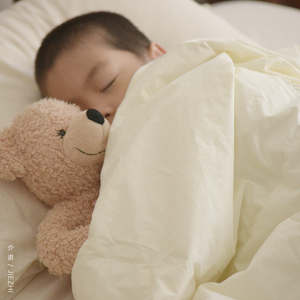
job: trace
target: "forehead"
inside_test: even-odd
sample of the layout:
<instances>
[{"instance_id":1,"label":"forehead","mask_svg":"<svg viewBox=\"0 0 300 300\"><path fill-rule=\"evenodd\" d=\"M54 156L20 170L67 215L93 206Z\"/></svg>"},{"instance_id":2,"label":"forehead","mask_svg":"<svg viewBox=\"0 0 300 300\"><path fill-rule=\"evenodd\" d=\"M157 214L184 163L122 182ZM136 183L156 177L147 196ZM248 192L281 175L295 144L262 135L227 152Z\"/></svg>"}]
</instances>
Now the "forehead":
<instances>
[{"instance_id":1,"label":"forehead","mask_svg":"<svg viewBox=\"0 0 300 300\"><path fill-rule=\"evenodd\" d=\"M49 88L53 89L60 82L69 81L72 86L78 80L88 76L88 74L93 67L98 64L108 62L110 59L110 55L113 50L107 43L103 37L98 36L95 38L90 38L80 42L75 45L71 46L60 53L57 57L52 66L48 71L45 77L44 88L42 92L45 96L49 96L48 92Z\"/></svg>"},{"instance_id":2,"label":"forehead","mask_svg":"<svg viewBox=\"0 0 300 300\"><path fill-rule=\"evenodd\" d=\"M82 53L93 51L110 50L114 49L109 41L108 35L102 30L98 30L95 32L90 32L78 38L79 39L74 38L57 56L57 57L54 61L54 63L62 57L74 54L78 54L82 55Z\"/></svg>"},{"instance_id":3,"label":"forehead","mask_svg":"<svg viewBox=\"0 0 300 300\"><path fill-rule=\"evenodd\" d=\"M63 49L59 51L54 60L52 65L49 69L47 73L51 72L53 69L57 69L61 65L68 64L74 64L81 61L81 60L94 58L98 59L101 57L105 57L108 52L114 48L111 45L109 35L104 30L97 28L90 28L77 35L72 36L69 41L67 39Z\"/></svg>"}]
</instances>

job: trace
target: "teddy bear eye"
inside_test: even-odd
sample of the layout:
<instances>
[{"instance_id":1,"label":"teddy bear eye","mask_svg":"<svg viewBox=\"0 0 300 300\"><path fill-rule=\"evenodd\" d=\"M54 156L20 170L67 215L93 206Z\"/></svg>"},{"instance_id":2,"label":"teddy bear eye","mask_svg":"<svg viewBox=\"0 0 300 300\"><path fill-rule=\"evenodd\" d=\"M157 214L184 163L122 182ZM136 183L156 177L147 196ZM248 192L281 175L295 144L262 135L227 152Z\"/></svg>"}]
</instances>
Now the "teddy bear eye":
<instances>
[{"instance_id":1,"label":"teddy bear eye","mask_svg":"<svg viewBox=\"0 0 300 300\"><path fill-rule=\"evenodd\" d=\"M57 131L57 135L61 137L62 138L65 136L66 132L66 131L62 129Z\"/></svg>"}]
</instances>

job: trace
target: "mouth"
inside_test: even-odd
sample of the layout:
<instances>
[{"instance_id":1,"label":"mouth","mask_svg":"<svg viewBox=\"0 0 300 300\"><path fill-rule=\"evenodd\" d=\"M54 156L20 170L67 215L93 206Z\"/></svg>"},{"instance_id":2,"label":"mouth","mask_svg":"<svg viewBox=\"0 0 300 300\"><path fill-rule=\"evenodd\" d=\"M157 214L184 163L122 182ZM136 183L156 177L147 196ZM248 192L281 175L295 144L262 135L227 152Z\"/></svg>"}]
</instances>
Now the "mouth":
<instances>
[{"instance_id":1,"label":"mouth","mask_svg":"<svg viewBox=\"0 0 300 300\"><path fill-rule=\"evenodd\" d=\"M100 154L104 152L106 151L104 150L99 151L101 152L95 153L89 153L85 152L82 150L76 147L74 148L76 149L82 153L86 155L93 156L99 155Z\"/></svg>"}]
</instances>

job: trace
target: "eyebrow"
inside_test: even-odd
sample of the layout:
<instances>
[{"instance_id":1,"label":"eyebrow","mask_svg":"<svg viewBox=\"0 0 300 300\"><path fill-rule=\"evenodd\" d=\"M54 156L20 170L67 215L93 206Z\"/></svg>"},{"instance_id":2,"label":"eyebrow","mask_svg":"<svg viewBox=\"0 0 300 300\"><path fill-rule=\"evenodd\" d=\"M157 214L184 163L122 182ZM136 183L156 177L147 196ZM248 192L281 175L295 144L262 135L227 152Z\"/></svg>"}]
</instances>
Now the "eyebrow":
<instances>
[{"instance_id":1,"label":"eyebrow","mask_svg":"<svg viewBox=\"0 0 300 300\"><path fill-rule=\"evenodd\" d=\"M90 71L87 76L86 81L88 81L93 78L93 76L97 73L99 69L102 69L106 64L107 66L107 61L103 61L96 63L94 66Z\"/></svg>"}]
</instances>

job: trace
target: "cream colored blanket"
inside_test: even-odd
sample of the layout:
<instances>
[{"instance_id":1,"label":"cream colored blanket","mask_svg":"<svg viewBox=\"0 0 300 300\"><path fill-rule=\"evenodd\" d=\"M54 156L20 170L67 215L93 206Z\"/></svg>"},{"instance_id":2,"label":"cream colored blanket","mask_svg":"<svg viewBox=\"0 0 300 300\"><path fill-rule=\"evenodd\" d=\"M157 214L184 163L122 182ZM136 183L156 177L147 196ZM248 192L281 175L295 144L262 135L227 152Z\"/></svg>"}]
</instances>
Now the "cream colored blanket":
<instances>
[{"instance_id":1,"label":"cream colored blanket","mask_svg":"<svg viewBox=\"0 0 300 300\"><path fill-rule=\"evenodd\" d=\"M143 68L135 75L125 98L112 125L103 172L100 196L95 209L88 239L80 251L72 273L73 291L76 300L117 300L144 300L263 299L300 299L300 138L299 123L300 91L300 59L295 55L288 56L245 44L235 40L199 40L183 43L161 58Z\"/></svg>"}]
</instances>

